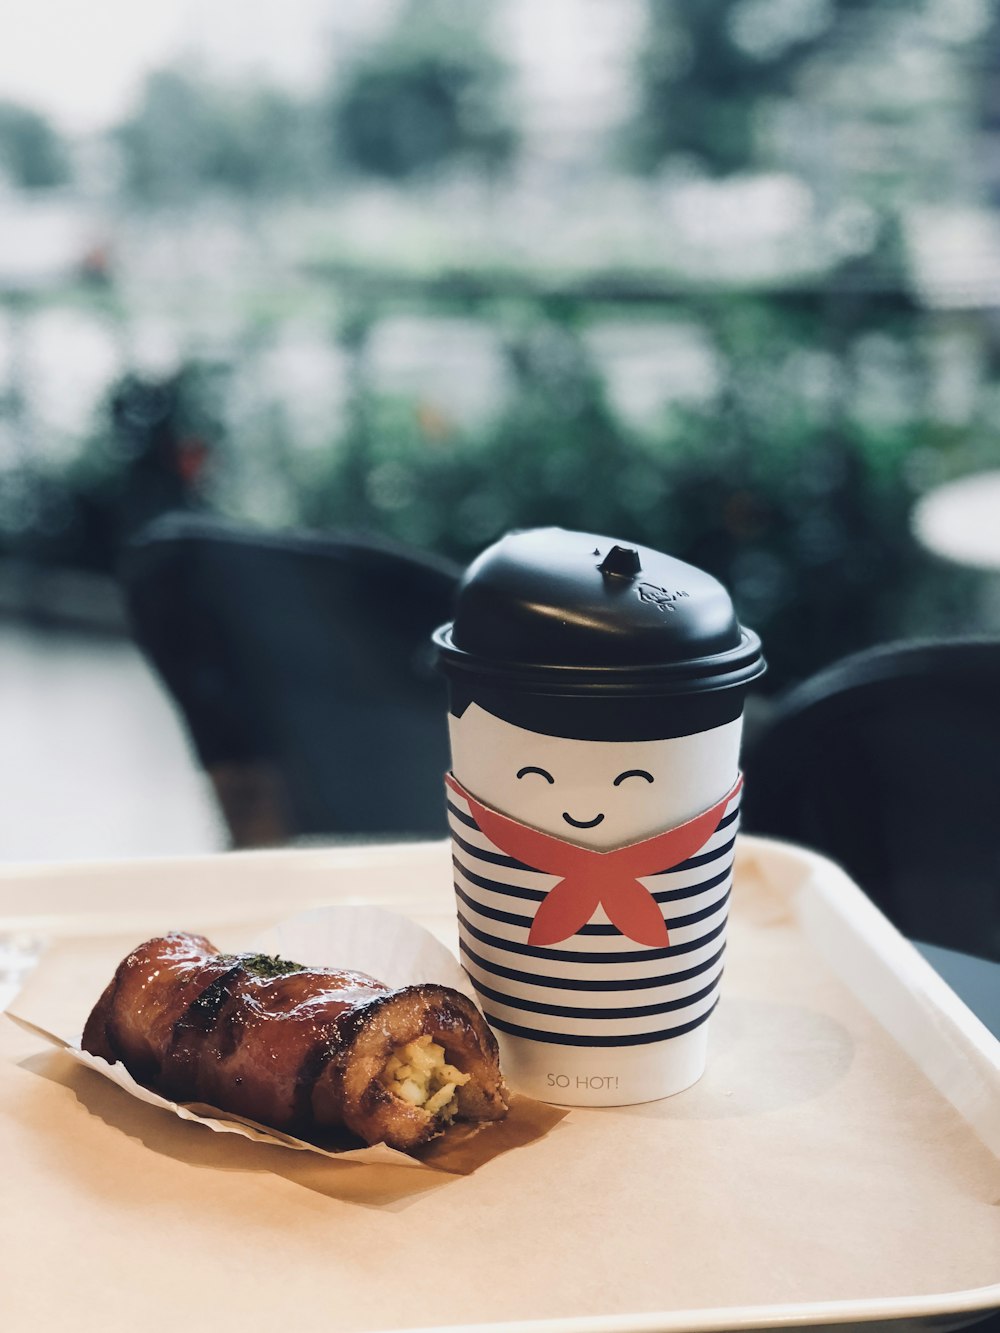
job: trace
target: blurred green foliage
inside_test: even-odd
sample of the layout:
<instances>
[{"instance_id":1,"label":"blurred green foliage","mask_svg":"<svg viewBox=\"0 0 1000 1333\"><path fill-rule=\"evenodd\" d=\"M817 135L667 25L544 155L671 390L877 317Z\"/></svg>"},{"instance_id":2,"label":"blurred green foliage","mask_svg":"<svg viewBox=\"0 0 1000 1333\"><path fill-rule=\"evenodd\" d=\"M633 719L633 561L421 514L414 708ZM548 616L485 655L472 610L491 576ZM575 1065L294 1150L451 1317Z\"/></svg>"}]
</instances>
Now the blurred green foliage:
<instances>
[{"instance_id":1,"label":"blurred green foliage","mask_svg":"<svg viewBox=\"0 0 1000 1333\"><path fill-rule=\"evenodd\" d=\"M0 552L32 561L114 575L123 544L159 515L168 510L198 508L206 503L206 481L223 463L227 444L222 403L224 381L219 366L192 362L171 376L153 377L127 373L110 386L95 415L91 438L72 464L59 468L33 460L0 478ZM3 500L18 500L14 524L3 523Z\"/></svg>"},{"instance_id":2,"label":"blurred green foliage","mask_svg":"<svg viewBox=\"0 0 1000 1333\"><path fill-rule=\"evenodd\" d=\"M507 100L507 68L485 39L481 17L448 0L409 0L385 37L364 50L342 78L323 93L299 100L269 87L252 85L223 86L188 61L153 73L146 79L139 108L117 129L127 192L141 203L158 205L195 200L207 191L272 199L316 190L345 170L401 181L455 164L493 173L511 160L518 143Z\"/></svg>"},{"instance_id":3,"label":"blurred green foliage","mask_svg":"<svg viewBox=\"0 0 1000 1333\"><path fill-rule=\"evenodd\" d=\"M359 366L348 427L335 452L310 462L297 474L300 510L308 524L371 529L466 560L511 527L557 524L647 543L714 572L732 591L741 615L765 637L772 666L766 689L773 690L856 648L912 631L916 624L945 633L971 612L972 579L940 568L915 545L908 519L922 479L906 470L917 446L946 447L919 398L923 382L918 312L905 302L890 310L877 300L856 308L837 345L830 346L830 308L813 293L795 298L708 298L675 312L688 320L695 311L711 334L723 378L717 396L700 406L674 407L654 430L638 431L617 419L575 320L544 319L508 340L506 351L513 386L505 409L482 431L461 431L418 402L374 393ZM884 395L912 393L912 413L894 423L873 421L864 403L871 374L885 376Z\"/></svg>"},{"instance_id":4,"label":"blurred green foliage","mask_svg":"<svg viewBox=\"0 0 1000 1333\"><path fill-rule=\"evenodd\" d=\"M673 154L692 154L713 173L730 174L760 164L759 128L755 114L759 99L785 97L804 57L816 50L834 25L838 9L857 5L802 4L783 7L763 0L704 0L689 6L650 4L647 37L637 63L638 106L626 139L630 157L641 170L655 168Z\"/></svg>"},{"instance_id":5,"label":"blurred green foliage","mask_svg":"<svg viewBox=\"0 0 1000 1333\"><path fill-rule=\"evenodd\" d=\"M139 109L118 130L126 188L140 203L156 205L186 203L213 189L245 196L269 197L307 187L314 181L319 153L314 109L268 87L226 88L207 79L196 70L172 68L154 72L146 81Z\"/></svg>"},{"instance_id":6,"label":"blurred green foliage","mask_svg":"<svg viewBox=\"0 0 1000 1333\"><path fill-rule=\"evenodd\" d=\"M458 161L490 173L510 162L518 140L507 110L505 65L484 39L482 14L448 0L410 0L389 34L364 53L334 96L330 112L332 141L341 159L357 170L392 179L408 179Z\"/></svg>"},{"instance_id":7,"label":"blurred green foliage","mask_svg":"<svg viewBox=\"0 0 1000 1333\"><path fill-rule=\"evenodd\" d=\"M45 117L33 109L8 101L0 101L0 176L5 175L15 187L31 191L43 190L63 185L70 179L70 163L64 143Z\"/></svg>"},{"instance_id":8,"label":"blurred green foliage","mask_svg":"<svg viewBox=\"0 0 1000 1333\"><path fill-rule=\"evenodd\" d=\"M193 354L175 374L153 379L126 368L109 390L75 462L58 474L28 464L0 472L0 547L112 571L122 541L163 508L211 503L240 518L375 531L465 560L512 526L563 524L654 545L707 568L730 586L742 617L763 635L771 663L768 690L799 678L851 650L902 634L975 629L974 578L930 560L909 532L911 506L923 490L957 472L1000 462L994 427L1000 404L1000 339L991 309L930 310L921 304L905 227L914 207L996 208L1000 4L848 0L703 0L684 6L650 0L635 51L632 109L616 132L564 162L519 127L514 75L478 9L460 0L406 0L382 35L355 51L318 92L301 97L256 85L223 85L189 62L150 75L136 109L114 135L123 170L118 203L138 215L170 205L179 219L220 194L253 206L236 212L255 223L269 206L283 229L290 195L315 195L307 229L336 223L357 190L383 246L381 272L358 276L349 253L329 253L330 273L281 270L283 312L294 320L306 300L328 306L330 358L347 364L347 406L330 416L320 447L302 448L292 414L257 367L283 334L256 285L224 274L219 299L228 324L234 387L208 376ZM556 204L527 210L522 234L497 236L502 200L528 186L583 214L620 187L622 158L649 186L634 194L670 227L679 185L718 177L689 209L691 254L730 226L734 240L718 271L689 275L664 244L644 254L611 245L604 267L542 274L539 253L565 258L537 228L564 233ZM425 320L469 319L493 332L502 347L503 391L488 412L466 419L434 390L388 388L372 367L380 328L401 312ZM622 410L589 334L607 319L691 330L713 364L712 384L675 397L643 423ZM806 200L809 261L768 280L740 252L739 208L720 189L768 173ZM65 147L41 118L0 104L0 167L18 187L37 189L66 180ZM498 249L472 262L426 240L420 206L406 213L403 198L434 208L434 183L477 182L446 197L480 204L468 231ZM961 359L957 408L944 385ZM680 376L668 349L653 374ZM23 403L7 415L23 433ZM399 277L414 252L423 268ZM567 212L566 234L585 232ZM294 255L297 233L280 237Z\"/></svg>"}]
</instances>

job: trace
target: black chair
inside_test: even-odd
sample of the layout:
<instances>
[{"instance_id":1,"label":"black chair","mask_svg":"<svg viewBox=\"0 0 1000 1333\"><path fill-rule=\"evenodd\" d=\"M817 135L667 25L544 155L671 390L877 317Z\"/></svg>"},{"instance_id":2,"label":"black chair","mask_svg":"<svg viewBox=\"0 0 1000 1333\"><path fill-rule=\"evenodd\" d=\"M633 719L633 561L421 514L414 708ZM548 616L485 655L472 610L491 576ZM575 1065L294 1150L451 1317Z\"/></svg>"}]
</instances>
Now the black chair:
<instances>
[{"instance_id":1,"label":"black chair","mask_svg":"<svg viewBox=\"0 0 1000 1333\"><path fill-rule=\"evenodd\" d=\"M748 742L743 759L747 778L743 828L809 846L839 863L905 935L923 942L1000 961L1000 639L896 643L852 656L828 668L776 701L767 724Z\"/></svg>"},{"instance_id":2,"label":"black chair","mask_svg":"<svg viewBox=\"0 0 1000 1333\"><path fill-rule=\"evenodd\" d=\"M460 570L449 562L375 539L344 535L274 535L191 514L168 514L145 529L125 549L120 574L133 633L179 708L202 765L211 777L235 846L259 846L324 835L445 835L442 777L448 765L446 691L432 666L430 632L448 618Z\"/></svg>"}]
</instances>

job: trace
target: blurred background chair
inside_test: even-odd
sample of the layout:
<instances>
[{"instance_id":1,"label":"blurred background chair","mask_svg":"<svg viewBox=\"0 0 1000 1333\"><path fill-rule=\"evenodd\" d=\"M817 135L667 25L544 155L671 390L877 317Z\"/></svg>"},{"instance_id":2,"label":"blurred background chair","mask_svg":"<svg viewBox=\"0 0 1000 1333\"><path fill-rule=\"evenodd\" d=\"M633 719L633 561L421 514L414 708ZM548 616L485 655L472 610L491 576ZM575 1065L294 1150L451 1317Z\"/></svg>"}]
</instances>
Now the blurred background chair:
<instances>
[{"instance_id":1,"label":"blurred background chair","mask_svg":"<svg viewBox=\"0 0 1000 1333\"><path fill-rule=\"evenodd\" d=\"M969 639L954 641L898 643L847 657L777 699L766 725L749 741L743 762L747 778L744 829L809 846L841 864L904 935L929 944L1000 961L1000 844L997 834L1000 805L1000 640Z\"/></svg>"},{"instance_id":2,"label":"blurred background chair","mask_svg":"<svg viewBox=\"0 0 1000 1333\"><path fill-rule=\"evenodd\" d=\"M446 693L432 666L430 634L448 615L460 567L387 542L348 535L273 535L208 517L177 513L156 520L126 546L120 574L133 634L179 709L201 764L210 776L235 847L274 845L296 838L329 835L445 835L441 779L448 765Z\"/></svg>"}]
</instances>

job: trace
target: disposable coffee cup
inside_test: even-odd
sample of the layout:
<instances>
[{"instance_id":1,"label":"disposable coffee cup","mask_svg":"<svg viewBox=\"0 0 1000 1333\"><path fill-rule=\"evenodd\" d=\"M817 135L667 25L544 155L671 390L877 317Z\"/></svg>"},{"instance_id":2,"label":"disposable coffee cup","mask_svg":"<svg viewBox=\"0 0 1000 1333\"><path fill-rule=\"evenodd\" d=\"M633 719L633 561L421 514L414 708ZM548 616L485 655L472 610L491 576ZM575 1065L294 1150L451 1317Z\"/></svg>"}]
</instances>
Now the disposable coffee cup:
<instances>
[{"instance_id":1,"label":"disposable coffee cup","mask_svg":"<svg viewBox=\"0 0 1000 1333\"><path fill-rule=\"evenodd\" d=\"M446 779L461 957L497 1038L510 1085L536 1098L572 1105L623 1105L663 1098L691 1086L705 1069L711 1016L720 996L742 779L738 768L742 714L746 689L766 669L758 637L738 623L727 590L709 574L660 552L603 536L549 528L509 533L472 563L459 589L453 621L434 633L438 664L449 682L452 769Z\"/></svg>"}]
</instances>

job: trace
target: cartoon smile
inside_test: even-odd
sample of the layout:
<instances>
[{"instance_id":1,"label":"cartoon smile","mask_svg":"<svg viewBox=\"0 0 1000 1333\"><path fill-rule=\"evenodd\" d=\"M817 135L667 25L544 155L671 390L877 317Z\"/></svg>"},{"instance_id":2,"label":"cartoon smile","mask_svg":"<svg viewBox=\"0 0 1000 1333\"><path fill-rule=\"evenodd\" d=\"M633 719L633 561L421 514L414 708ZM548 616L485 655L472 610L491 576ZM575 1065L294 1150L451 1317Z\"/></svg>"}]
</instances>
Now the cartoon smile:
<instances>
[{"instance_id":1,"label":"cartoon smile","mask_svg":"<svg viewBox=\"0 0 1000 1333\"><path fill-rule=\"evenodd\" d=\"M595 827L602 822L605 817L603 813L598 813L595 817L588 821L577 820L567 813L563 812L562 817L565 821L576 828L587 829Z\"/></svg>"},{"instance_id":2,"label":"cartoon smile","mask_svg":"<svg viewBox=\"0 0 1000 1333\"><path fill-rule=\"evenodd\" d=\"M516 779L521 780L531 776L541 777L548 785L555 785L555 778L549 771L536 765L528 765L519 769L516 774ZM605 816L602 811L589 820L576 819L567 812L562 812L562 819L574 828L581 829L593 829L603 822ZM629 769L615 776L612 785L617 788L629 778L640 778L651 784L655 781L653 775L646 770L636 769Z\"/></svg>"}]
</instances>

